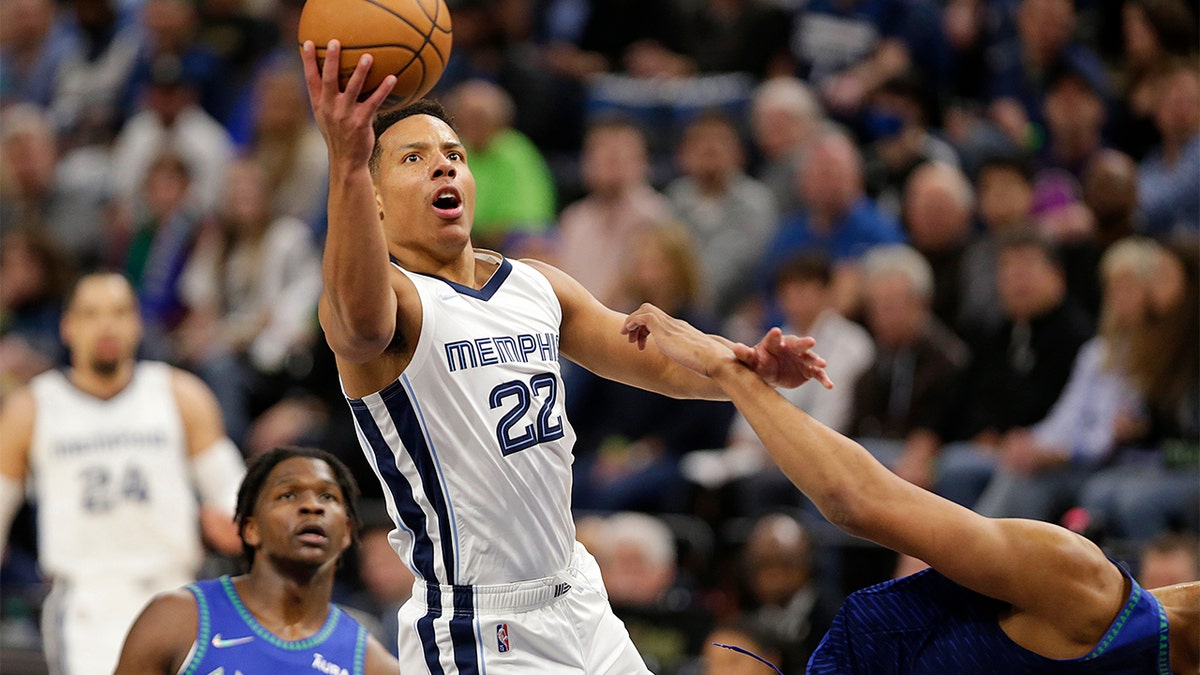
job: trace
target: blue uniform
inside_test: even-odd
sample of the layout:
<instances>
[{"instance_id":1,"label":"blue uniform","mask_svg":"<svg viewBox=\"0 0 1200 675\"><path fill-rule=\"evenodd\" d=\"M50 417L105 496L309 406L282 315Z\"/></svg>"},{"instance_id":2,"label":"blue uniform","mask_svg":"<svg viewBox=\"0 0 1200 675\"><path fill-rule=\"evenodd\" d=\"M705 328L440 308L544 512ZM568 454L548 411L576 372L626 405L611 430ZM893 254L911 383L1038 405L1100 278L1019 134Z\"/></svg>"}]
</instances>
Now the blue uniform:
<instances>
[{"instance_id":1,"label":"blue uniform","mask_svg":"<svg viewBox=\"0 0 1200 675\"><path fill-rule=\"evenodd\" d=\"M969 673L976 675L994 675L1092 673L1170 675L1168 660L1168 625L1164 609L1153 595L1139 586L1122 568L1131 585L1129 598L1095 649L1076 659L1056 660L1040 656L1014 643L1001 629L998 619L1008 604L971 591L931 569L861 590L848 597L808 665L808 674Z\"/></svg>"},{"instance_id":2,"label":"blue uniform","mask_svg":"<svg viewBox=\"0 0 1200 675\"><path fill-rule=\"evenodd\" d=\"M285 641L267 630L254 618L242 603L229 576L201 581L186 586L196 598L199 620L196 643L180 671L183 675L209 675L214 672L230 675L272 675L280 673L323 673L327 675L361 675L364 671L364 660L367 641L367 631L340 609L332 605L325 623L317 633L303 640Z\"/></svg>"}]
</instances>

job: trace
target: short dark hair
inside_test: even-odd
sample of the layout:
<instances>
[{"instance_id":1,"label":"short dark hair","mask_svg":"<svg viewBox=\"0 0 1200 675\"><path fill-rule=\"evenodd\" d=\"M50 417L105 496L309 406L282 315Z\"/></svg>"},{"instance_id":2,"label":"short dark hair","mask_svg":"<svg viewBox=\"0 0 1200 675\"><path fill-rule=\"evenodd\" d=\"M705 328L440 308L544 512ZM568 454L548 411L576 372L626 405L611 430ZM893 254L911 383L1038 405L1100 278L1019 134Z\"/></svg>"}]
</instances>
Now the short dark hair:
<instances>
[{"instance_id":1,"label":"short dark hair","mask_svg":"<svg viewBox=\"0 0 1200 675\"><path fill-rule=\"evenodd\" d=\"M379 168L381 151L380 139L389 128L401 120L417 115L428 115L444 122L457 134L457 129L450 115L439 102L431 99L420 99L412 103L394 110L385 111L376 115L373 121L375 140L368 165L372 175L376 174Z\"/></svg>"},{"instance_id":2,"label":"short dark hair","mask_svg":"<svg viewBox=\"0 0 1200 675\"><path fill-rule=\"evenodd\" d=\"M320 460L329 466L341 491L351 529L352 544L357 544L360 523L357 507L359 491L356 481L346 465L334 455L321 449L293 446L282 446L273 449L251 461L238 492L234 520L242 543L244 561L247 569L252 568L256 551L245 542L244 531L247 521L253 514L267 477L276 466L286 460L298 457Z\"/></svg>"},{"instance_id":3,"label":"short dark hair","mask_svg":"<svg viewBox=\"0 0 1200 675\"><path fill-rule=\"evenodd\" d=\"M817 251L803 251L786 260L777 267L774 277L774 284L777 289L789 283L812 282L817 282L827 287L832 281L832 266L829 256Z\"/></svg>"},{"instance_id":4,"label":"short dark hair","mask_svg":"<svg viewBox=\"0 0 1200 675\"><path fill-rule=\"evenodd\" d=\"M1042 253L1048 262L1061 270L1063 265L1060 254L1057 247L1048 236L1032 227L1022 227L1000 233L997 238L997 244L1001 252L1016 249L1035 249Z\"/></svg>"},{"instance_id":5,"label":"short dark hair","mask_svg":"<svg viewBox=\"0 0 1200 675\"><path fill-rule=\"evenodd\" d=\"M1017 149L1009 147L995 149L984 156L980 162L976 171L977 176L990 169L1010 170L1019 174L1024 178L1026 182L1031 182L1034 174L1033 163L1027 154Z\"/></svg>"}]
</instances>

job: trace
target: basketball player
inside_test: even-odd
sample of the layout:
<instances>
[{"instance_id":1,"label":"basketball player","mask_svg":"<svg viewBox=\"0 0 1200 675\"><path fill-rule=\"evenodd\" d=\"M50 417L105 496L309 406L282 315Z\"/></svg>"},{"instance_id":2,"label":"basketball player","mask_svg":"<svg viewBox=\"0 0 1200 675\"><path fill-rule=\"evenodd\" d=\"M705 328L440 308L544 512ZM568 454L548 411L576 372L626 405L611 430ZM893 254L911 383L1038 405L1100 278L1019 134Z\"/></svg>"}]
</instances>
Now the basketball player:
<instances>
[{"instance_id":1,"label":"basketball player","mask_svg":"<svg viewBox=\"0 0 1200 675\"><path fill-rule=\"evenodd\" d=\"M896 477L855 442L825 427L796 408L736 359L745 346L730 347L647 304L627 318L623 330L640 345L652 334L663 353L719 384L750 422L780 467L831 521L848 532L928 562L933 568L856 592L847 599L808 665L807 673L961 673L1006 675L1013 673L1197 673L1200 644L1200 582L1145 590L1089 540L1056 525L1030 520L985 518Z\"/></svg>"},{"instance_id":2,"label":"basketball player","mask_svg":"<svg viewBox=\"0 0 1200 675\"><path fill-rule=\"evenodd\" d=\"M600 375L676 397L723 397L715 384L676 365L655 350L637 351L618 334L624 317L602 306L575 280L542 262L509 260L494 252L474 249L470 240L475 188L463 146L438 105L424 101L371 119L396 80L391 76L361 104L356 100L371 59L365 55L341 92L335 68L319 74L313 43L305 42L302 53L312 106L330 152L329 224L323 263L325 287L319 311L366 458L380 479L394 527L392 545L417 576L412 599L400 610L399 656L402 667L430 673L585 673L629 675L648 671L608 603L596 562L576 540L569 502L574 434L565 416L559 353ZM761 372L784 383L819 371L823 363L813 353L795 352L776 330L753 353ZM333 40L325 57L336 64L341 50Z\"/></svg>"},{"instance_id":3,"label":"basketball player","mask_svg":"<svg viewBox=\"0 0 1200 675\"><path fill-rule=\"evenodd\" d=\"M36 501L40 566L53 584L43 610L43 640L51 673L112 673L125 632L139 611L154 594L191 581L204 558L199 521L213 546L234 554L240 547L232 521L237 485L245 470L240 453L225 435L215 397L196 377L161 363L134 360L142 329L134 293L126 278L112 273L83 276L68 299L61 325L62 338L70 353L70 369L43 373L8 398L0 414L0 534L6 542L9 526L22 500L26 478L31 474ZM198 491L204 506L201 510L194 495Z\"/></svg>"},{"instance_id":4,"label":"basketball player","mask_svg":"<svg viewBox=\"0 0 1200 675\"><path fill-rule=\"evenodd\" d=\"M174 675L178 673L299 673L315 671L335 675L396 675L400 666L387 650L349 615L330 603L334 579L341 556L356 541L359 522L355 506L359 491L348 469L334 456L322 450L292 447L275 449L255 459L238 491L236 521L248 574L201 581L156 597L140 614L125 642L115 675Z\"/></svg>"}]
</instances>

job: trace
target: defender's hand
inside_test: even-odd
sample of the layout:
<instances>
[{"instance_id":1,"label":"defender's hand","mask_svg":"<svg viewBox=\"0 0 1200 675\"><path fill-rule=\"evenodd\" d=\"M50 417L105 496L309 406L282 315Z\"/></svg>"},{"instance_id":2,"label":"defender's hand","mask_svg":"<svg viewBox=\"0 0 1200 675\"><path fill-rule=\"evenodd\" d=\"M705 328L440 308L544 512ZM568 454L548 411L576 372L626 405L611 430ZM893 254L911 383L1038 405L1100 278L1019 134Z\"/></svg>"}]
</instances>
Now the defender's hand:
<instances>
[{"instance_id":1,"label":"defender's hand","mask_svg":"<svg viewBox=\"0 0 1200 675\"><path fill-rule=\"evenodd\" d=\"M817 344L813 338L784 335L778 327L771 329L754 348L737 342L731 346L735 356L758 374L768 383L777 387L794 388L811 379L817 381L828 390L834 386L825 369L826 361L811 349Z\"/></svg>"}]
</instances>

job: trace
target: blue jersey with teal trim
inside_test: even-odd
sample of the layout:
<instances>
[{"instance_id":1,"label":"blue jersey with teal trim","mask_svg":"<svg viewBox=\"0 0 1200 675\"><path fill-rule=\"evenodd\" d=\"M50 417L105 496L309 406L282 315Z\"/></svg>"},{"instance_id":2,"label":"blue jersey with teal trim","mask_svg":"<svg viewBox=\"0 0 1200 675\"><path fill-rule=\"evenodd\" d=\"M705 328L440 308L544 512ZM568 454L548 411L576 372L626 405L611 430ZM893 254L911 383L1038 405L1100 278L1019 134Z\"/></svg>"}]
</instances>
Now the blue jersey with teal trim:
<instances>
[{"instance_id":1,"label":"blue jersey with teal trim","mask_svg":"<svg viewBox=\"0 0 1200 675\"><path fill-rule=\"evenodd\" d=\"M965 588L931 569L861 590L846 599L827 635L809 660L808 675L839 674L873 675L886 674L971 673L975 675L1066 674L1070 673L1143 674L1169 675L1166 614L1158 600L1121 569L1132 585L1129 598L1102 639L1090 653L1077 659L1057 660L1040 656L1014 643L999 626L999 616L1009 605Z\"/></svg>"},{"instance_id":2,"label":"blue jersey with teal trim","mask_svg":"<svg viewBox=\"0 0 1200 675\"><path fill-rule=\"evenodd\" d=\"M325 624L317 633L306 639L294 641L283 640L264 628L243 605L229 576L200 581L187 586L196 598L199 616L197 638L192 652L180 671L185 675L266 675L310 673L322 673L326 675L359 675L363 674L367 634L364 628L340 609L331 605Z\"/></svg>"}]
</instances>

